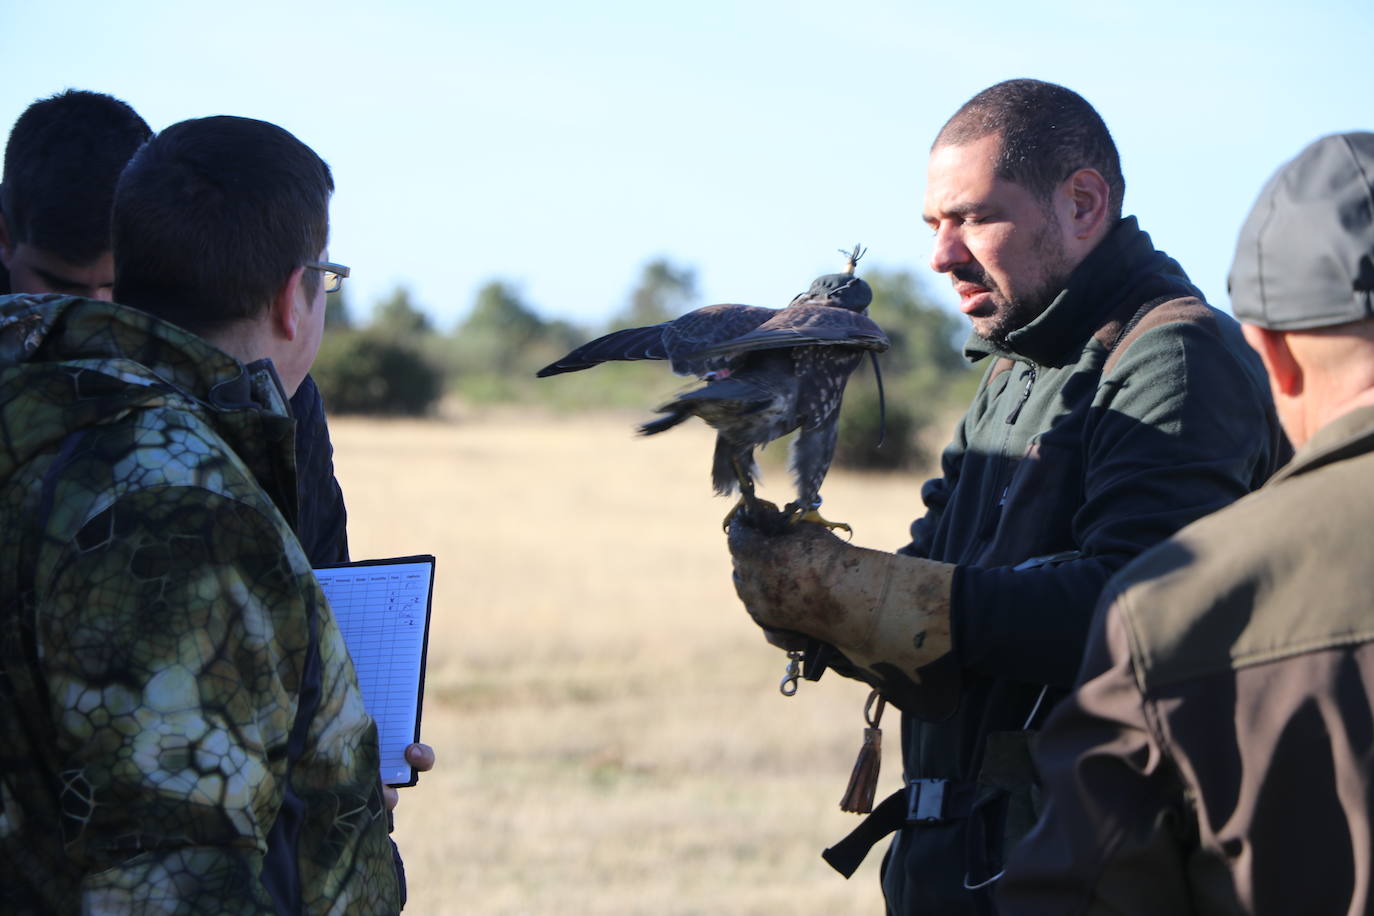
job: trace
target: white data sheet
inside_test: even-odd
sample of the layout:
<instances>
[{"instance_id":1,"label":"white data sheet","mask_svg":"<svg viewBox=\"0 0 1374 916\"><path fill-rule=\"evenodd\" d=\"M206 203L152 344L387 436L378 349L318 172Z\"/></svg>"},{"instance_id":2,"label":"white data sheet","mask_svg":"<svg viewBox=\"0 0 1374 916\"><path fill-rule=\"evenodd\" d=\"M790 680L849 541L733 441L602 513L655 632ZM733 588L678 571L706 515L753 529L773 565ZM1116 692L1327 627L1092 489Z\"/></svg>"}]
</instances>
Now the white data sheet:
<instances>
[{"instance_id":1,"label":"white data sheet","mask_svg":"<svg viewBox=\"0 0 1374 916\"><path fill-rule=\"evenodd\" d=\"M414 786L418 777L403 756L406 747L420 738L420 720L435 558L431 555L357 562L315 570L352 657L367 711L376 720L381 753L381 776L385 785Z\"/></svg>"}]
</instances>

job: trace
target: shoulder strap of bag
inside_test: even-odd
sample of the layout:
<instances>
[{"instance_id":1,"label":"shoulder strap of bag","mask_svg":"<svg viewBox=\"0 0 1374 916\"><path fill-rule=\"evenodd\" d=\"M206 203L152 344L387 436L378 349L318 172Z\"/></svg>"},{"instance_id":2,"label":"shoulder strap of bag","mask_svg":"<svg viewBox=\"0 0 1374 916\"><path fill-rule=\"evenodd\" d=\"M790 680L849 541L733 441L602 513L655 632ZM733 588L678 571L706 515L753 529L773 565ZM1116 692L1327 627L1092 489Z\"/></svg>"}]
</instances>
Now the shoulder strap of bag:
<instances>
[{"instance_id":1,"label":"shoulder strap of bag","mask_svg":"<svg viewBox=\"0 0 1374 916\"><path fill-rule=\"evenodd\" d=\"M1146 302L1124 321L1115 315L1092 336L1107 348L1108 354L1101 373L1104 378L1111 372L1134 341L1151 329L1173 322L1184 321L1198 324L1211 323L1215 318L1207 305L1195 297L1179 297L1171 295L1164 295Z\"/></svg>"}]
</instances>

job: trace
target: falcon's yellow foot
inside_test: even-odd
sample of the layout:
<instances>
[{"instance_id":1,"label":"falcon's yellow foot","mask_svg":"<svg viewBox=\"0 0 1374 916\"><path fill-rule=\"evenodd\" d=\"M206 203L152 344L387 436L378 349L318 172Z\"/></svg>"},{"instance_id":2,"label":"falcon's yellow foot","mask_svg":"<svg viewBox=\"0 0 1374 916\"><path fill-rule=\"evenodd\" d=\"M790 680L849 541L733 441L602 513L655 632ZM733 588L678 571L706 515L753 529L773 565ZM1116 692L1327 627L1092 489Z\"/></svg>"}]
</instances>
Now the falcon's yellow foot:
<instances>
[{"instance_id":1,"label":"falcon's yellow foot","mask_svg":"<svg viewBox=\"0 0 1374 916\"><path fill-rule=\"evenodd\" d=\"M793 504L788 506L788 521L793 524L803 522L823 525L831 530L842 529L852 540L853 530L851 526L842 522L833 522L820 515L818 507L812 507L808 509L804 509L800 506Z\"/></svg>"}]
</instances>

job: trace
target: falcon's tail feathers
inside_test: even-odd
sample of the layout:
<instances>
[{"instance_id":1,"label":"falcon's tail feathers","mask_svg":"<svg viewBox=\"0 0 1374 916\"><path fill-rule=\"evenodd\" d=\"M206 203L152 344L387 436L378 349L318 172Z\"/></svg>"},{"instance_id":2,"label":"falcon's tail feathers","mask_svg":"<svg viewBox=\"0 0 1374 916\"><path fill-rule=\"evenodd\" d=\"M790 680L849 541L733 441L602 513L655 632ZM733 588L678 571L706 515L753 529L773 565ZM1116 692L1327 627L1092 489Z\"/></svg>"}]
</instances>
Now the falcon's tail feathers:
<instances>
[{"instance_id":1,"label":"falcon's tail feathers","mask_svg":"<svg viewBox=\"0 0 1374 916\"><path fill-rule=\"evenodd\" d=\"M764 407L771 399L771 393L749 380L735 376L713 380L702 386L682 392L672 404L711 402L733 402L737 404L737 409L743 412Z\"/></svg>"},{"instance_id":2,"label":"falcon's tail feathers","mask_svg":"<svg viewBox=\"0 0 1374 916\"><path fill-rule=\"evenodd\" d=\"M666 359L668 355L663 340L663 324L644 327L624 329L612 332L576 348L560 359L539 370L536 374L540 378L585 369L607 361L631 361L651 359Z\"/></svg>"},{"instance_id":3,"label":"falcon's tail feathers","mask_svg":"<svg viewBox=\"0 0 1374 916\"><path fill-rule=\"evenodd\" d=\"M679 407L674 403L670 403L659 410L666 415L655 420L644 423L638 427L638 433L645 436L653 435L675 427L693 415L690 410Z\"/></svg>"}]
</instances>

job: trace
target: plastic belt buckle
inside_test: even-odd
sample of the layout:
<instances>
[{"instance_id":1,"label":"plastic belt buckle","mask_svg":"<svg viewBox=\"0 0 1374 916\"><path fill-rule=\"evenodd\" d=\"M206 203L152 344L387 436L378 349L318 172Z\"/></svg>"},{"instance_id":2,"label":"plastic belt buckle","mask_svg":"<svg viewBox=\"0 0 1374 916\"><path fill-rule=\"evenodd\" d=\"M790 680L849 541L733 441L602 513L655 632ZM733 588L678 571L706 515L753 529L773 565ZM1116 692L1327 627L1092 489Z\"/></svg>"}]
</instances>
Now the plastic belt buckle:
<instances>
[{"instance_id":1,"label":"plastic belt buckle","mask_svg":"<svg viewBox=\"0 0 1374 916\"><path fill-rule=\"evenodd\" d=\"M824 673L835 650L830 645L814 640L808 640L802 662L802 677L810 682L818 681Z\"/></svg>"},{"instance_id":2,"label":"plastic belt buckle","mask_svg":"<svg viewBox=\"0 0 1374 916\"><path fill-rule=\"evenodd\" d=\"M946 788L950 780L938 778L910 779L908 786L907 824L937 824L945 820L945 804Z\"/></svg>"}]
</instances>

